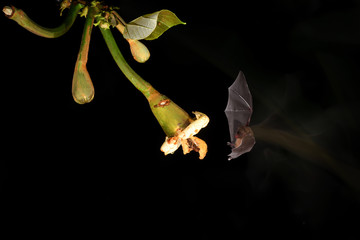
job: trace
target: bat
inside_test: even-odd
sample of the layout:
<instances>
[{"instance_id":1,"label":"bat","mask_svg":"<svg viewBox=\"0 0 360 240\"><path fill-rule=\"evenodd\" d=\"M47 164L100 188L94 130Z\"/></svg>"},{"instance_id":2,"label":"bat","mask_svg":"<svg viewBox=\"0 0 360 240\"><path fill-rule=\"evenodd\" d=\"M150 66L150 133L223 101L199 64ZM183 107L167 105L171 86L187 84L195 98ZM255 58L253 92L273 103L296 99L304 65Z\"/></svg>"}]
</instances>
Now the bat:
<instances>
[{"instance_id":1,"label":"bat","mask_svg":"<svg viewBox=\"0 0 360 240\"><path fill-rule=\"evenodd\" d=\"M253 132L249 126L250 121L253 109L252 97L246 81L246 79L242 71L240 71L236 79L232 85L228 89L228 102L226 107L225 112L228 122L231 140L231 142L227 144L232 148L232 152L227 156L229 156L228 160L234 159L247 152L251 151L251 150L255 143L255 138Z\"/></svg>"}]
</instances>

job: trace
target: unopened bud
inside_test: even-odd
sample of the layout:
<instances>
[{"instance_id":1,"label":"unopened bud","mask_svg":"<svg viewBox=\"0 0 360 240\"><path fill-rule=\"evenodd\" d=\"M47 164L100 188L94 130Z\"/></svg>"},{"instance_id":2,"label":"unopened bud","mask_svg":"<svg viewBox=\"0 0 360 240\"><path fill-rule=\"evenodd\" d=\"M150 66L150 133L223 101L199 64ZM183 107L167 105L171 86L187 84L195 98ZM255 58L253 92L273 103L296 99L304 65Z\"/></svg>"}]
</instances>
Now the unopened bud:
<instances>
[{"instance_id":1,"label":"unopened bud","mask_svg":"<svg viewBox=\"0 0 360 240\"><path fill-rule=\"evenodd\" d=\"M77 68L76 66L73 78L72 89L72 94L75 102L79 104L83 104L88 103L92 101L94 97L94 87L89 74L86 68L87 67L83 67Z\"/></svg>"},{"instance_id":2,"label":"unopened bud","mask_svg":"<svg viewBox=\"0 0 360 240\"><path fill-rule=\"evenodd\" d=\"M150 53L148 49L144 44L137 40L128 39L128 41L130 45L130 49L132 54L134 58L137 62L142 63L146 62L149 58L150 57Z\"/></svg>"}]
</instances>

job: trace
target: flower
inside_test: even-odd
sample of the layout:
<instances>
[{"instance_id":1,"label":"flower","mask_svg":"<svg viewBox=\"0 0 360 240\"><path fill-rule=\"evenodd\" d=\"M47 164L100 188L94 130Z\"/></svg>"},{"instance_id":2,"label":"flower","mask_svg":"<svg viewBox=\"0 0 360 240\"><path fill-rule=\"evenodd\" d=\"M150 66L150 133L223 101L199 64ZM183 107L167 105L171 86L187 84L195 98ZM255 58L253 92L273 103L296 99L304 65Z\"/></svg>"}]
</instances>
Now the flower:
<instances>
[{"instance_id":1,"label":"flower","mask_svg":"<svg viewBox=\"0 0 360 240\"><path fill-rule=\"evenodd\" d=\"M206 156L207 150L207 146L206 142L194 136L203 128L206 127L209 122L208 116L203 113L194 110L195 119L190 117L188 113L181 108L168 98L156 91L155 93L152 93L148 100L153 113L166 135L165 140L160 149L165 155L174 153L181 145L183 149L183 153L186 154L193 150L199 153L199 158L202 159Z\"/></svg>"},{"instance_id":2,"label":"flower","mask_svg":"<svg viewBox=\"0 0 360 240\"><path fill-rule=\"evenodd\" d=\"M139 76L129 65L124 58L119 49L110 30L106 29L100 28L101 32L108 47L115 61L121 70L128 79L146 98L155 117L159 123L166 135L165 141L161 148L165 155L174 153L182 144L184 155L193 150L199 152L199 158L203 159L207 152L207 146L205 141L193 136L208 124L209 119L205 114L198 112L194 112L195 116L195 119L191 118L188 113L164 95L160 93L146 81Z\"/></svg>"},{"instance_id":3,"label":"flower","mask_svg":"<svg viewBox=\"0 0 360 240\"><path fill-rule=\"evenodd\" d=\"M201 130L199 129L206 127L209 122L208 116L202 113L198 112L192 112L196 115L196 120L193 120L184 130L178 129L176 132L175 136L171 137L166 137L165 141L161 147L161 151L166 155L169 154L173 154L181 145L183 149L183 153L186 154L193 150L199 153L199 159L203 159L206 155L207 151L207 146L206 142L199 138L193 136Z\"/></svg>"}]
</instances>

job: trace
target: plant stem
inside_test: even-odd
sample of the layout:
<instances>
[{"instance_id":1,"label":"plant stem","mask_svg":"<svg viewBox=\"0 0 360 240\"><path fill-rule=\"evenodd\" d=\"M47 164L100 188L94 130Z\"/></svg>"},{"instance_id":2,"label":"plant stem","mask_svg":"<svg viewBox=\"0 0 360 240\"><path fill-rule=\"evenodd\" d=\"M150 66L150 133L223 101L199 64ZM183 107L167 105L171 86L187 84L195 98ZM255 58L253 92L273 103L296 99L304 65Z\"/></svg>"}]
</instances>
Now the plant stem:
<instances>
[{"instance_id":1,"label":"plant stem","mask_svg":"<svg viewBox=\"0 0 360 240\"><path fill-rule=\"evenodd\" d=\"M103 36L108 47L115 61L123 73L138 90L141 91L148 101L151 109L154 115L165 133L168 137L172 137L176 135L180 131L187 127L192 121L189 115L180 107L164 95L160 93L156 90L147 82L138 75L128 64L121 53L118 47L110 30L106 29L100 28Z\"/></svg>"},{"instance_id":2,"label":"plant stem","mask_svg":"<svg viewBox=\"0 0 360 240\"><path fill-rule=\"evenodd\" d=\"M114 15L119 22L123 25L123 28L126 24L126 23L119 14L115 11L111 11L112 15L113 13Z\"/></svg>"},{"instance_id":3,"label":"plant stem","mask_svg":"<svg viewBox=\"0 0 360 240\"><path fill-rule=\"evenodd\" d=\"M138 90L143 93L144 96L149 100L152 94L158 93L152 86L138 75L128 64L124 58L118 47L114 38L110 30L106 29L100 28L104 39L115 61L123 73Z\"/></svg>"},{"instance_id":4,"label":"plant stem","mask_svg":"<svg viewBox=\"0 0 360 240\"><path fill-rule=\"evenodd\" d=\"M66 17L61 25L57 27L53 28L46 28L39 25L29 18L23 10L15 8L16 7L12 6L10 11L10 7L6 6L4 7L3 11L8 18L17 22L21 26L27 30L39 36L47 38L56 38L61 36L69 30L73 24L77 16L79 11L85 6L81 4L73 4L70 9Z\"/></svg>"},{"instance_id":5,"label":"plant stem","mask_svg":"<svg viewBox=\"0 0 360 240\"><path fill-rule=\"evenodd\" d=\"M95 15L97 11L96 8L90 7L88 14L85 21L81 43L77 61L82 64L86 65L88 58L88 54L90 42L90 38L93 26L94 20L94 15Z\"/></svg>"}]
</instances>

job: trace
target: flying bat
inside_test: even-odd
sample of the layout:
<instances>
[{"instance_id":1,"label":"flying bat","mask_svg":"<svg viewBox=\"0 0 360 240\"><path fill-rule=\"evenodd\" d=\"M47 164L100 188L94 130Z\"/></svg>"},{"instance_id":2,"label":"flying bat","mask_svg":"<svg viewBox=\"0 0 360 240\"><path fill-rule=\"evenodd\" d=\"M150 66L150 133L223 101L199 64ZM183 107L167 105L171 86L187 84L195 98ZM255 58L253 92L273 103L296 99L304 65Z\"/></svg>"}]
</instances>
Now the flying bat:
<instances>
[{"instance_id":1,"label":"flying bat","mask_svg":"<svg viewBox=\"0 0 360 240\"><path fill-rule=\"evenodd\" d=\"M232 85L228 89L228 102L226 107L225 112L228 122L231 140L231 142L227 144L232 148L232 152L227 156L229 156L228 160L234 159L247 152L251 151L251 150L255 143L255 138L253 132L249 126L250 121L253 109L252 97L247 84L246 79L242 71L240 71L236 79Z\"/></svg>"}]
</instances>

